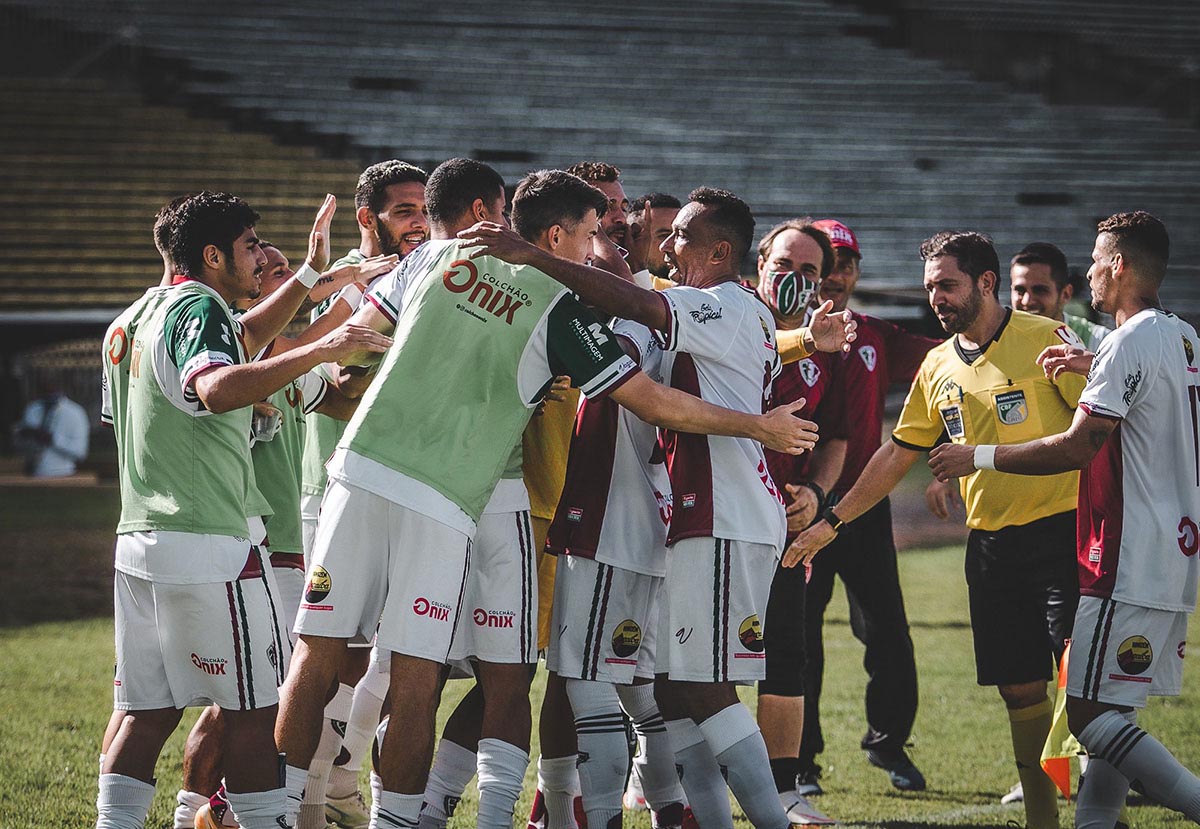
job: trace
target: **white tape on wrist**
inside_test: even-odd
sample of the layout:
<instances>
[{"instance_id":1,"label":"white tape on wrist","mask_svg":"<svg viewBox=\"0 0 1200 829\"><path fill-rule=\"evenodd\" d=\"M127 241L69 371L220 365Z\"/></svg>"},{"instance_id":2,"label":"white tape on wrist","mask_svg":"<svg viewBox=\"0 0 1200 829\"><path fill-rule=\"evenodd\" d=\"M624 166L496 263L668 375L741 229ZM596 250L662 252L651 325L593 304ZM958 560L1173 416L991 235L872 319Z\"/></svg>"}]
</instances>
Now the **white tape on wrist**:
<instances>
[{"instance_id":1,"label":"white tape on wrist","mask_svg":"<svg viewBox=\"0 0 1200 829\"><path fill-rule=\"evenodd\" d=\"M295 272L294 277L310 291L320 278L320 273L315 270L306 262L299 270Z\"/></svg>"},{"instance_id":2,"label":"white tape on wrist","mask_svg":"<svg viewBox=\"0 0 1200 829\"><path fill-rule=\"evenodd\" d=\"M347 303L353 312L357 310L363 298L364 294L360 286L356 282L352 282L340 291L339 298Z\"/></svg>"},{"instance_id":3,"label":"white tape on wrist","mask_svg":"<svg viewBox=\"0 0 1200 829\"><path fill-rule=\"evenodd\" d=\"M979 445L975 447L973 460L976 469L983 470L995 470L995 457L997 445Z\"/></svg>"}]
</instances>

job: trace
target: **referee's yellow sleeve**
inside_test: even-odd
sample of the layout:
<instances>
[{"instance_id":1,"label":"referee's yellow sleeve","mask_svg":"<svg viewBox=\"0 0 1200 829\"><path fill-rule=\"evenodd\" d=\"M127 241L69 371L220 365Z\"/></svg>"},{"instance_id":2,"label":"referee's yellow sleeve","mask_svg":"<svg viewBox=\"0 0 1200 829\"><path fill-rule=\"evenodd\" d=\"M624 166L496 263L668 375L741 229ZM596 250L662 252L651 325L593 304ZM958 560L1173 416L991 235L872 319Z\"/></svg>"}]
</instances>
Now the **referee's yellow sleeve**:
<instances>
[{"instance_id":1,"label":"referee's yellow sleeve","mask_svg":"<svg viewBox=\"0 0 1200 829\"><path fill-rule=\"evenodd\" d=\"M915 377L892 434L893 440L905 448L920 451L926 451L937 445L944 428L939 417L935 416L930 407L930 396L926 387L930 380L923 364Z\"/></svg>"}]
</instances>

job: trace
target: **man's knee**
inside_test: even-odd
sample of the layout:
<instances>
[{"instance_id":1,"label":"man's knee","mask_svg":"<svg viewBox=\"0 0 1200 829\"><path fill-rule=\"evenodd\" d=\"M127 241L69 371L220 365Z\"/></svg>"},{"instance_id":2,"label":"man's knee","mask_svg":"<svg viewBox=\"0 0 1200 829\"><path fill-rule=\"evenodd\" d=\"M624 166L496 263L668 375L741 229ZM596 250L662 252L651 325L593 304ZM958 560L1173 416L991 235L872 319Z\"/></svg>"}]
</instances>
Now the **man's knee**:
<instances>
[{"instance_id":1,"label":"man's knee","mask_svg":"<svg viewBox=\"0 0 1200 829\"><path fill-rule=\"evenodd\" d=\"M1008 708L1012 710L1030 707L1047 699L1047 683L1043 680L1033 682L998 686L999 693Z\"/></svg>"}]
</instances>

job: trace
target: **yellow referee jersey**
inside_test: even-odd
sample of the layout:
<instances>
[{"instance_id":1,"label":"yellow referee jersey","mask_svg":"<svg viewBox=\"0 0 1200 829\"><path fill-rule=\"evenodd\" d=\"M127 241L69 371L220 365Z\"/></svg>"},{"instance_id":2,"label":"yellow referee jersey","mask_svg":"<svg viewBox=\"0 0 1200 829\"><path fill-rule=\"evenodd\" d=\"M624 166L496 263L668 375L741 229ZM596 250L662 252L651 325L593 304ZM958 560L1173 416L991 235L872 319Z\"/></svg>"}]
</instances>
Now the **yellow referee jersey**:
<instances>
[{"instance_id":1,"label":"yellow referee jersey","mask_svg":"<svg viewBox=\"0 0 1200 829\"><path fill-rule=\"evenodd\" d=\"M1010 309L997 334L974 363L968 363L955 336L929 351L913 383L893 435L897 444L923 452L935 446L944 431L953 442L971 445L1020 443L1067 430L1086 380L1080 375L1064 372L1057 381L1048 381L1034 360L1048 345L1079 344L1078 337L1061 322ZM1078 489L1078 471L1049 476L1024 476L981 469L959 481L969 528L991 531L1008 526L1021 525L1076 508Z\"/></svg>"}]
</instances>

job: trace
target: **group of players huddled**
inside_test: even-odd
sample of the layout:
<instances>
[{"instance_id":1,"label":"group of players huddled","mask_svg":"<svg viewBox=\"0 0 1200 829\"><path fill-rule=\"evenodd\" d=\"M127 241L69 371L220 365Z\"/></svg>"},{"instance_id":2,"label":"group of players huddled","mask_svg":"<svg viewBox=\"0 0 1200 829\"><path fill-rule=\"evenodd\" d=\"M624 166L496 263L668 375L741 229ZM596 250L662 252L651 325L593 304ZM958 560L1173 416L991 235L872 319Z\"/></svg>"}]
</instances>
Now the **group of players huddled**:
<instances>
[{"instance_id":1,"label":"group of players huddled","mask_svg":"<svg viewBox=\"0 0 1200 829\"><path fill-rule=\"evenodd\" d=\"M898 577L887 493L925 452L937 478L926 496L943 518L958 490L971 528L965 561L979 683L997 686L1009 712L1019 783L1029 829L1058 826L1055 786L1038 765L1054 713L1046 683L1073 638L1066 715L1089 755L1076 809L1078 826L1116 826L1129 785L1200 822L1200 782L1135 722L1148 694L1179 694L1187 615L1194 606L1200 537L1197 332L1158 306L1169 253L1165 227L1146 212L1119 214L1100 224L1088 277L1095 307L1115 317L1115 333L1063 313L1072 289L1060 250L1035 242L1012 258L1013 309L999 304L1000 261L988 237L972 232L940 232L923 243L924 287L949 340L931 340L846 308L861 273L856 234L838 220L791 219L758 241L756 279L741 276L756 227L750 208L731 192L701 186L685 202L658 192L629 202L615 167L597 161L527 174L508 201L503 178L484 163L456 157L427 173L398 160L364 170L354 197L360 244L330 264L331 195L319 209L301 268L258 234L259 214L233 194L205 192L176 199L160 210L153 230L164 278L115 319L104 339L104 414L118 441L122 511L116 539L114 712L101 749L97 829L143 827L153 797L156 759L187 706L205 706L186 743L175 827L443 829L472 778L478 776L478 826L510 828L530 758L530 684L540 655L548 667L531 829L620 829L623 807L649 809L654 828L733 829L729 791L755 828L835 823L807 799L820 793L822 621L837 576L845 582L854 633L866 646L866 757L898 790L923 791L926 781L905 750L917 709L917 670ZM884 396L893 381L913 384L891 439L882 442ZM436 739L436 715L446 679L474 681ZM758 683L757 720L738 700L736 685ZM372 765L369 809L357 781L368 755ZM310 323L292 337L282 332L308 306Z\"/></svg>"}]
</instances>

